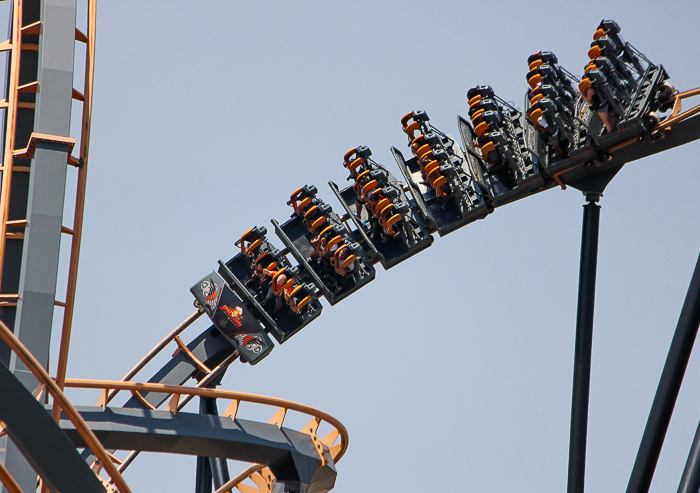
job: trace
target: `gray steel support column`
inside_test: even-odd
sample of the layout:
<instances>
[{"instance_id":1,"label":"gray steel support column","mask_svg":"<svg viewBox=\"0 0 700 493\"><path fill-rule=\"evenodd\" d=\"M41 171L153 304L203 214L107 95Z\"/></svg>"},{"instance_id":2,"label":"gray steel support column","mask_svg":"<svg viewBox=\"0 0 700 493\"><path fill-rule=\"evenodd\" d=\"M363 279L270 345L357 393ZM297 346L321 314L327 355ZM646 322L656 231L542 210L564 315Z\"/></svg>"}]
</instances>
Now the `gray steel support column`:
<instances>
[{"instance_id":1,"label":"gray steel support column","mask_svg":"<svg viewBox=\"0 0 700 493\"><path fill-rule=\"evenodd\" d=\"M68 146L38 143L31 167L27 214L17 310L14 333L44 366L48 367L49 347L55 299L68 154ZM43 0L41 6L42 33L40 39L38 76L39 88L37 95L34 132L68 137L70 129L75 39L76 0ZM10 368L27 387L35 388L35 379L13 355L10 362Z\"/></svg>"},{"instance_id":2,"label":"gray steel support column","mask_svg":"<svg viewBox=\"0 0 700 493\"><path fill-rule=\"evenodd\" d=\"M68 154L68 146L39 143L37 147L31 165L25 234L14 333L35 356L44 367L48 368L61 234ZM76 19L76 0L41 0L40 12L41 26L37 80L39 85L36 101L34 132L62 136L69 136L71 115ZM13 443L5 440L4 464L24 491L34 491L36 487L36 474ZM32 391L38 382L15 355L11 355L9 368L23 385Z\"/></svg>"},{"instance_id":3,"label":"gray steel support column","mask_svg":"<svg viewBox=\"0 0 700 493\"><path fill-rule=\"evenodd\" d=\"M54 491L69 492L104 493L105 489L86 463L82 459L75 447L46 410L34 397L13 375L4 365L0 365L0 419L7 424L9 436L23 454L32 464L32 487L24 492L36 491L36 473L41 474L46 484Z\"/></svg>"},{"instance_id":4,"label":"gray steel support column","mask_svg":"<svg viewBox=\"0 0 700 493\"><path fill-rule=\"evenodd\" d=\"M678 493L697 493L700 489L700 424L699 422L695 435L678 489Z\"/></svg>"},{"instance_id":5,"label":"gray steel support column","mask_svg":"<svg viewBox=\"0 0 700 493\"><path fill-rule=\"evenodd\" d=\"M682 382L697 334L700 323L700 256L694 271L657 389L627 488L627 493L639 493L648 492Z\"/></svg>"},{"instance_id":6,"label":"gray steel support column","mask_svg":"<svg viewBox=\"0 0 700 493\"><path fill-rule=\"evenodd\" d=\"M584 489L590 378L595 292L600 206L595 204L599 198L599 194L587 194L588 203L584 207L579 285L573 387L568 478L567 493L583 493Z\"/></svg>"}]
</instances>

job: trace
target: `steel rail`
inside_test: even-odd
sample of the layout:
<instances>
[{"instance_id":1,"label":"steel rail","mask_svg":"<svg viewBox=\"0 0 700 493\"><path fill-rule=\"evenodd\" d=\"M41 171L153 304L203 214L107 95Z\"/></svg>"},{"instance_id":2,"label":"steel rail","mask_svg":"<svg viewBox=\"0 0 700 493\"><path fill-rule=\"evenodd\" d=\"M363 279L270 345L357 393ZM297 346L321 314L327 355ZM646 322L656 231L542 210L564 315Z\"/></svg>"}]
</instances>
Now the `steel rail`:
<instances>
[{"instance_id":1,"label":"steel rail","mask_svg":"<svg viewBox=\"0 0 700 493\"><path fill-rule=\"evenodd\" d=\"M690 117L700 112L700 104L691 109L681 113L681 103L682 99L688 98L693 96L700 95L700 88L695 89L689 90L677 93L671 98L674 102L671 116L658 124L654 127L653 131L664 130L669 130L671 125L672 125Z\"/></svg>"},{"instance_id":2,"label":"steel rail","mask_svg":"<svg viewBox=\"0 0 700 493\"><path fill-rule=\"evenodd\" d=\"M107 408L105 402L108 391L112 389L173 394L173 398L166 409L176 412L179 396L186 395L223 399L233 401L223 415L231 414L234 419L240 402L247 402L272 406L276 406L285 411L290 410L305 414L326 422L335 428L341 440L340 447L335 446L331 447L332 458L335 462L342 457L347 449L349 437L347 430L336 418L318 409L291 401L277 398L217 389L176 386L152 383L143 383L81 379L66 379L65 388L99 389L103 391L98 405ZM284 419L284 413L280 419L275 421L280 427Z\"/></svg>"},{"instance_id":3,"label":"steel rail","mask_svg":"<svg viewBox=\"0 0 700 493\"><path fill-rule=\"evenodd\" d=\"M64 413L75 427L77 432L91 451L102 463L117 489L121 493L131 493L131 491L110 458L108 453L80 415L61 390L34 356L11 331L4 322L0 321L0 337L27 367L38 381L45 385L46 389L59 404Z\"/></svg>"},{"instance_id":4,"label":"steel rail","mask_svg":"<svg viewBox=\"0 0 700 493\"><path fill-rule=\"evenodd\" d=\"M23 493L18 484L3 465L0 461L0 482L8 491L8 493Z\"/></svg>"},{"instance_id":5,"label":"steel rail","mask_svg":"<svg viewBox=\"0 0 700 493\"><path fill-rule=\"evenodd\" d=\"M323 420L335 428L320 442L327 446L334 462L338 462L346 452L349 441L348 431L338 420L324 412L308 406L281 399L237 392L205 388L175 386L152 383L138 383L118 381L107 381L80 379L66 379L65 388L101 389L103 392L97 404L106 409L108 396L111 390L119 390L157 392L172 394L173 398L166 408L175 414L194 396L219 398L233 401L223 414L235 419L241 401L281 407L269 422L282 426L288 410L294 411L313 416L312 421L301 431L311 435L316 443L320 455L325 464L325 458L321 452L321 445L314 432ZM272 473L264 464L254 464L229 481L215 492L220 493L230 491L246 479L250 478L257 472L264 470L269 478ZM133 461L139 452L133 450L117 469L122 473ZM189 395L185 402L179 403L180 395ZM262 473L260 481L269 482ZM340 444L333 445L339 436L341 440Z\"/></svg>"},{"instance_id":6,"label":"steel rail","mask_svg":"<svg viewBox=\"0 0 700 493\"><path fill-rule=\"evenodd\" d=\"M675 98L683 99L689 97L695 96L696 95L700 95L700 88L696 88L696 89L689 90L681 92L675 95Z\"/></svg>"},{"instance_id":7,"label":"steel rail","mask_svg":"<svg viewBox=\"0 0 700 493\"><path fill-rule=\"evenodd\" d=\"M667 119L659 123L653 130L658 130L662 129L666 130L670 130L671 125L672 125L688 118L700 112L700 105L698 105L693 108L679 114L673 117Z\"/></svg>"},{"instance_id":8,"label":"steel rail","mask_svg":"<svg viewBox=\"0 0 700 493\"><path fill-rule=\"evenodd\" d=\"M234 488L239 487L240 483L249 478L256 473L262 471L267 468L262 464L253 464L244 470L235 477L231 479L215 491L214 493L231 493Z\"/></svg>"},{"instance_id":9,"label":"steel rail","mask_svg":"<svg viewBox=\"0 0 700 493\"><path fill-rule=\"evenodd\" d=\"M198 310L192 314L173 330L152 349L122 378L121 382L126 382L131 380L136 375L156 356L170 343L201 316L204 312ZM207 384L229 366L238 356L237 351L225 359L195 386L200 387ZM136 450L130 452L124 460L119 464L118 469L121 474L138 456L140 452ZM118 394L119 390L110 390L107 394L106 405ZM178 410L182 409L195 396L191 395L178 405Z\"/></svg>"},{"instance_id":10,"label":"steel rail","mask_svg":"<svg viewBox=\"0 0 700 493\"><path fill-rule=\"evenodd\" d=\"M195 385L195 388L200 388L204 387L208 384L239 357L239 352L237 350L226 358L206 376ZM180 410L196 396L190 395L183 401L178 405L178 410Z\"/></svg>"},{"instance_id":11,"label":"steel rail","mask_svg":"<svg viewBox=\"0 0 700 493\"><path fill-rule=\"evenodd\" d=\"M222 371L226 368L239 356L237 350L235 352L222 361L217 367L213 369L211 373L198 382L195 388L204 387L209 383ZM122 472L136 459L140 452L134 449L119 465L118 470ZM191 395L180 402L177 408L178 411L182 410L195 396ZM108 394L108 403L110 399ZM116 391L115 393L112 395L116 395Z\"/></svg>"},{"instance_id":12,"label":"steel rail","mask_svg":"<svg viewBox=\"0 0 700 493\"><path fill-rule=\"evenodd\" d=\"M196 311L191 315L162 340L148 353L123 377L121 381L130 381L139 372L176 337L181 333L202 315L203 311ZM118 391L108 393L107 404L117 395Z\"/></svg>"},{"instance_id":13,"label":"steel rail","mask_svg":"<svg viewBox=\"0 0 700 493\"><path fill-rule=\"evenodd\" d=\"M687 119L700 112L700 105L684 112L680 113L681 105L680 101L685 98L691 97L696 95L700 95L700 88L694 89L678 93L671 99L674 100L674 108L670 117L662 121L652 129L652 137L662 130L671 130L671 125ZM641 141L645 137L636 136L605 149L606 153L610 154L630 145ZM569 172L567 170L561 173Z\"/></svg>"},{"instance_id":14,"label":"steel rail","mask_svg":"<svg viewBox=\"0 0 700 493\"><path fill-rule=\"evenodd\" d=\"M7 234L7 223L9 219L10 197L12 178L12 170L14 162L14 153L17 110L17 105L19 81L19 64L21 51L22 29L22 0L13 0L13 11L11 49L9 68L6 119L4 152L2 166L2 180L0 196L0 290L1 286L5 257Z\"/></svg>"}]
</instances>

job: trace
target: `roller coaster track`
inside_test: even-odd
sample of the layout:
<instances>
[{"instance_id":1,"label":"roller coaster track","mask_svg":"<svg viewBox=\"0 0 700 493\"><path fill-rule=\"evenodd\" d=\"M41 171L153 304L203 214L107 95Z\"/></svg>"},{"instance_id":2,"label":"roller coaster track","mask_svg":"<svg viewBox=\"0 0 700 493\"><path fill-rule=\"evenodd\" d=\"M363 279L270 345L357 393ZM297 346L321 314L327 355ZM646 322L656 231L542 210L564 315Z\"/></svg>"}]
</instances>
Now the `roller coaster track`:
<instances>
[{"instance_id":1,"label":"roller coaster track","mask_svg":"<svg viewBox=\"0 0 700 493\"><path fill-rule=\"evenodd\" d=\"M202 389L240 355L222 339L213 325L186 346L179 338L180 334L202 315L201 310L194 313L160 342L119 382L108 383L67 381L67 386L90 386L103 389L98 405L105 405L114 397L119 389L132 391L133 396L128 406L141 406L154 409L171 399L166 408L170 410L181 409L195 393L194 389L189 393L168 385L140 384L126 384L169 344L176 343L176 356L160 371L149 380L153 382L171 381L181 383L194 374L201 378L198 384L200 395L231 397L237 394L208 394L214 390ZM626 163L661 152L700 138L700 116L695 116L700 110L698 106L686 111L681 111L681 100L700 94L700 89L678 93L674 97L674 107L672 115L649 131L646 137L639 135L614 141L605 151L608 157L605 161L595 166L587 166L583 163L563 164L557 171L558 180L552 180L544 186L533 186L519 198L567 183L571 184L582 183L599 175L614 174ZM240 482L248 477L252 478L263 492L269 487L269 470L260 465L254 465L226 484L227 488L237 484L244 493L252 490ZM134 452L118 467L121 472L127 467L139 452ZM511 197L500 200L496 197L495 204L497 208L518 199ZM178 395L188 396L183 402L178 401ZM222 493L227 490L223 487L216 491ZM339 455L332 458L338 460Z\"/></svg>"},{"instance_id":2,"label":"roller coaster track","mask_svg":"<svg viewBox=\"0 0 700 493\"><path fill-rule=\"evenodd\" d=\"M103 390L97 408L75 408L35 358L1 321L0 337L21 359L42 384L33 397L0 365L4 404L15 409L14 415L3 408L4 430L21 443L26 443L33 464L52 490L75 491L76 483L84 491L102 491L95 482L91 488L84 484L92 474L73 447L88 447L99 461L91 467L98 474L103 467L112 479L103 481L108 488L113 484L120 493L131 492L121 476L125 464L106 450L104 446L122 449L136 448L132 444L138 443L141 450L209 455L223 454L228 458L254 462L259 462L220 488L221 493L237 486L242 492L253 491L243 481L249 478L256 482L262 491L269 491L275 479L314 485L313 491L326 491L333 487L335 476L334 465L347 451L348 433L344 426L330 415L309 407L285 400L221 390L118 381L66 380L65 387ZM23 431L25 427L37 427L37 415L48 416L36 400L46 389L52 395L66 417L58 423L73 443L59 450L55 446L37 445ZM135 394L139 392L159 393L171 397L165 411L110 408L107 404L117 393L113 391L128 390ZM179 402L182 396L231 400L221 418L179 412L186 402ZM279 407L267 425L236 418L242 403L253 403ZM299 433L282 427L289 410L311 416L311 420ZM60 442L61 433L52 421L44 419L43 436L48 443ZM0 471L0 480L14 493L19 488L4 467ZM316 433L324 421L334 428L322 439ZM67 478L54 478L57 470L69 472L72 483L60 483ZM30 415L26 399L39 409L38 414ZM300 478L293 471L305 471ZM49 448L42 455L40 448ZM74 461L66 465L67 457Z\"/></svg>"},{"instance_id":3,"label":"roller coaster track","mask_svg":"<svg viewBox=\"0 0 700 493\"><path fill-rule=\"evenodd\" d=\"M571 186L582 191L590 202L596 202L606 186L625 164L689 143L700 138L700 104L683 112L682 101L700 93L700 88L673 94L667 103L672 106L671 114L658 123L649 124L644 113L640 113L635 122L627 122L622 130L593 138L593 145L585 149L576 149L580 153L571 158L551 162L545 158L539 173L518 183L515 189L502 193L493 193L490 210L485 202L471 208L457 226L448 226L442 229L433 222L430 233L447 234L475 220L482 219L499 207L551 188ZM318 289L316 296L324 296L331 305L340 301L328 286L323 287L319 272L314 273L301 247L299 217L303 216L296 206L295 197L316 196L316 192L304 192L308 187L295 191L291 198L295 211L287 223L281 225L273 219L274 229L286 247L274 256L280 262L291 252L298 263L294 268L302 272L300 282L311 281ZM253 277L240 266L246 263L245 256L257 256L255 249L268 243L263 233L247 247L244 242L246 234L240 239L241 253L228 262L219 261L219 273L249 307L258 313L258 320L269 329L270 315L250 296L244 283ZM387 269L396 264L384 265L384 258L380 257L369 239L362 223L349 209L355 198L349 191L347 195L331 182L331 187L347 213L342 218L332 217L330 212L327 217L344 224L343 234L348 234L350 240L362 245L363 253L371 258L373 264L382 263ZM430 225L430 214L420 196L423 191L412 178L407 163L397 149L392 149L407 184L399 183L404 193L411 193L410 211L422 217ZM463 156L472 156L480 160L481 155L468 148L470 139L462 137L466 149L459 149ZM356 283L356 288L360 288L375 278L373 272ZM643 96L641 83L635 104L653 95L649 91ZM310 234L314 234L317 227L306 220ZM276 336L282 344L288 335ZM636 466L631 483L639 476ZM429 243L415 250L415 254L427 247ZM582 491L582 483L575 487L574 491ZM585 457L585 426L583 433L584 442L583 455ZM663 424L654 423L653 427L663 428ZM652 466L648 463L640 467L647 469ZM412 255L402 255L399 262ZM325 203L319 200L317 205L325 207ZM579 470L573 474L583 477ZM576 462L576 456L572 453L572 460ZM572 422L572 444L574 430ZM460 118L460 124L466 121ZM346 168L349 163L346 156Z\"/></svg>"},{"instance_id":4,"label":"roller coaster track","mask_svg":"<svg viewBox=\"0 0 700 493\"><path fill-rule=\"evenodd\" d=\"M68 379L65 386L69 388L99 389L103 392L98 403L103 411L107 411L106 401L111 390L127 390L133 393L140 391L165 394L171 398L162 415L170 422L172 421L171 413L177 415L181 408L180 399L184 396L199 396L231 401L221 416L228 418L235 422L241 403L254 403L279 407L268 424L281 429L288 412L293 411L311 416L311 420L299 434L309 434L314 446L321 458L320 466L313 462L312 473L321 468L329 469L344 455L348 444L348 433L344 426L332 416L307 406L280 399L213 389L135 383ZM263 464L257 464L253 467L269 482L275 478L282 479ZM316 433L322 422L330 424L334 429L320 440ZM327 469L317 474L321 476L334 477ZM301 482L315 484L319 489L318 481L311 481L307 478ZM178 446L182 445L181 439L186 435L178 432ZM162 417L158 429L163 430L166 425ZM208 432L207 428L194 426L193 429ZM222 427L216 426L216 435L222 434ZM101 441L109 447L110 439L106 437ZM238 485L238 481L230 483L229 488ZM102 414L99 410L94 410L91 414ZM144 421L144 428L153 429ZM112 431L103 431L106 435ZM159 436L153 436L154 442ZM207 455L205 452L196 455ZM110 421L110 427L115 422ZM223 420L224 426L227 420ZM152 451L164 451L155 449Z\"/></svg>"},{"instance_id":5,"label":"roller coaster track","mask_svg":"<svg viewBox=\"0 0 700 493\"><path fill-rule=\"evenodd\" d=\"M186 345L180 335L203 314L203 310L196 311L166 337L119 381L104 381L65 379L65 373L81 235L91 113L95 18L94 0L89 3L89 35L76 32L76 40L88 43L84 94L74 91L73 98L84 102L79 159L70 155L68 164L79 166L75 221L72 229L64 228L63 233L73 235L67 299L55 305L65 308L57 377L53 380L38 361L4 323L0 321L0 337L30 370L40 384L34 396L0 365L0 382L19 399L33 400L22 409L41 409L38 414L47 414L37 400L46 392L54 398L53 416L59 424L43 422L44 430L58 437L63 432L71 441L71 451L51 449L49 455L41 455L35 438L22 434L30 427L6 407L0 433L5 433L24 446L43 483L42 489L71 490L56 473L61 456L68 461L64 471L77 471L72 480L89 484L82 491L116 490L125 493L130 491L121 474L142 450L183 453L201 456L248 460L255 463L216 490L221 493L237 488L243 493L250 493L256 489L242 482L250 478L259 491L270 492L274 481L310 484L310 491L327 491L333 487L335 476L334 464L343 457L348 445L348 431L333 417L310 407L279 399L208 388L241 354L212 326ZM600 181L607 183L624 164L700 139L700 105L683 112L681 100L700 94L700 89L673 94L671 115L654 126L638 125L630 130L605 136L604 143L595 149L595 159L561 160L510 193L494 194L492 207L499 207L550 188L569 185L584 191L597 191ZM21 24L22 0L14 0L13 36L2 48L11 51L9 96L3 105L8 108L2 188L0 257L4 257L7 238L24 239L17 229L27 227L27 220L14 221L9 218L9 194L13 172L30 172L22 166L13 166L14 159L30 159L38 142L73 148L74 140L32 133L25 147L17 148L15 121L16 110L31 103L18 101L18 95L36 90L36 82L19 85L19 70L21 49L33 49L22 44L22 36L36 36L41 32L38 26ZM183 408L195 397L231 401L220 416L186 413ZM237 418L241 403L262 404L278 408L268 423L247 422ZM167 346L173 343L177 346L172 359L146 383L136 383L132 380ZM101 390L97 407L75 408L63 394L63 387ZM306 414L312 419L299 433L283 427L288 411ZM103 468L109 475L109 480L94 475L75 451L75 447L87 447L96 458L91 467L98 475ZM136 423L147 429L160 428L183 440L177 449L163 433L133 432L127 428ZM8 471L0 463L0 480L11 493L21 490ZM413 195L412 210L417 213L419 188L403 171L407 182L402 191ZM348 231L360 244L359 224L349 213L341 217ZM122 408L108 406L120 391L131 392L131 397ZM16 306L20 295L2 294L2 306ZM324 439L317 436L318 427L325 422L334 428ZM125 460L119 460L107 449L132 450ZM494 211L485 208L460 226L485 217ZM183 383L194 376L199 380L196 387L183 387ZM448 234L458 228L441 230L431 226L430 233ZM221 452L219 447L233 446L238 448ZM358 228L353 231L349 225L354 222ZM292 247L286 244L285 257ZM469 148L461 151L469 156Z\"/></svg>"}]
</instances>

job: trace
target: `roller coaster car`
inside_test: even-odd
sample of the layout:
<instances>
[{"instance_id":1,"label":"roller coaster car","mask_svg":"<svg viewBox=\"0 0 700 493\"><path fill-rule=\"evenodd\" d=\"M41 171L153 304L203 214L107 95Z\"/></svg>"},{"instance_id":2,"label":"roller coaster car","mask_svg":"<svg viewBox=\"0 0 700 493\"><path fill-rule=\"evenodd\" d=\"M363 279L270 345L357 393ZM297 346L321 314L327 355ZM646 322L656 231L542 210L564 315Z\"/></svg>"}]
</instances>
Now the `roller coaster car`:
<instances>
[{"instance_id":1,"label":"roller coaster car","mask_svg":"<svg viewBox=\"0 0 700 493\"><path fill-rule=\"evenodd\" d=\"M465 152L466 163L469 167L475 180L481 191L487 205L490 209L489 212L493 212L493 196L490 188L487 184L488 180L487 171L475 144L475 140L476 136L470 124L462 117L458 115L458 126L463 145Z\"/></svg>"},{"instance_id":2,"label":"roller coaster car","mask_svg":"<svg viewBox=\"0 0 700 493\"><path fill-rule=\"evenodd\" d=\"M470 107L468 111L469 118L478 118L486 112L494 112L499 111L499 107L495 100L491 99L479 99L472 105Z\"/></svg>"},{"instance_id":3,"label":"roller coaster car","mask_svg":"<svg viewBox=\"0 0 700 493\"><path fill-rule=\"evenodd\" d=\"M532 158L531 154L523 139L523 129L520 111L494 94L490 86L476 86L467 92L471 124L465 119L459 116L458 121L461 137L472 167L481 181L489 190L494 202L505 203L519 198L537 188L542 186L542 177L538 174L540 170L538 161Z\"/></svg>"},{"instance_id":4,"label":"roller coaster car","mask_svg":"<svg viewBox=\"0 0 700 493\"><path fill-rule=\"evenodd\" d=\"M626 139L639 134L646 133L660 121L655 112L659 110L663 111L668 108L672 96L675 91L668 81L669 77L662 65L656 66L650 64L646 68L643 75L638 81L637 86L628 105L617 124L617 130L620 134L617 139ZM607 135L600 138L604 145Z\"/></svg>"},{"instance_id":5,"label":"roller coaster car","mask_svg":"<svg viewBox=\"0 0 700 493\"><path fill-rule=\"evenodd\" d=\"M425 111L415 111L404 116L401 120L404 131L408 137L409 144L414 156L407 160L398 149L392 147L392 152L416 202L418 209L428 225L443 236L473 221L484 218L492 209L482 188L478 183L461 149L450 135L444 134L431 125Z\"/></svg>"},{"instance_id":6,"label":"roller coaster car","mask_svg":"<svg viewBox=\"0 0 700 493\"><path fill-rule=\"evenodd\" d=\"M349 232L329 205L314 196L313 204L309 204L306 209L292 214L290 219L281 225L276 220L272 219L276 234L298 262L302 279L306 282L311 282L318 288L332 306L374 279L375 271L371 261L359 245L358 239L350 237ZM317 252L316 246L322 237L328 240L328 252L340 253L345 247L350 250L349 259L340 260L336 254L326 262L322 259L312 260ZM355 266L353 271L345 276L339 276L344 268L342 264ZM335 285L338 277L345 279L342 285Z\"/></svg>"},{"instance_id":7,"label":"roller coaster car","mask_svg":"<svg viewBox=\"0 0 700 493\"><path fill-rule=\"evenodd\" d=\"M643 64L640 58L644 58L634 47L623 41L619 34L621 30L618 24L612 20L602 20L594 33L593 38L589 52L589 58L593 59L600 55L613 57L617 63L618 69L628 75L628 71L623 65L627 65L640 75L644 73L644 69Z\"/></svg>"},{"instance_id":8,"label":"roller coaster car","mask_svg":"<svg viewBox=\"0 0 700 493\"><path fill-rule=\"evenodd\" d=\"M219 273L228 283L279 343L284 342L321 314L322 306L314 293L313 286L304 284L297 268L291 266L286 257L266 239L266 227L257 227L249 230L235 243L242 250L226 263L220 262ZM263 273L263 268L270 272L284 273L291 283L290 297L277 313L264 304L272 281L272 275Z\"/></svg>"},{"instance_id":9,"label":"roller coaster car","mask_svg":"<svg viewBox=\"0 0 700 493\"><path fill-rule=\"evenodd\" d=\"M544 149L546 156L543 161L545 169L550 163L550 158L564 159L568 157L569 149L575 147L581 138L581 134L583 130L570 112L555 101L547 97L542 97L538 95L528 101L530 105L526 111L527 118L538 133L540 137L550 148Z\"/></svg>"},{"instance_id":10,"label":"roller coaster car","mask_svg":"<svg viewBox=\"0 0 700 493\"><path fill-rule=\"evenodd\" d=\"M656 111L665 111L669 109L675 89L668 81L669 76L661 65L655 65L643 54L619 36L620 28L613 20L602 20L595 32L588 54L591 61L586 66L586 71L578 88L583 92L591 85L597 94L609 102L618 118L616 131L597 137L597 143L603 147L649 132L659 121ZM591 111L583 111L580 117L587 125L596 126L596 114ZM598 123L597 128L603 127Z\"/></svg>"},{"instance_id":11,"label":"roller coaster car","mask_svg":"<svg viewBox=\"0 0 700 493\"><path fill-rule=\"evenodd\" d=\"M255 365L269 354L274 347L272 342L256 318L241 299L217 273L211 272L191 288L191 292L195 296L196 302L207 314L220 332L239 352L242 358L250 364Z\"/></svg>"},{"instance_id":12,"label":"roller coaster car","mask_svg":"<svg viewBox=\"0 0 700 493\"><path fill-rule=\"evenodd\" d=\"M416 210L415 202L407 197L402 186L388 170L371 159L371 151L365 145L349 150L345 155L344 164L352 170L349 179L355 181L354 186L349 186L341 191L334 182L329 181L329 185L355 225L355 231L362 239L370 257L378 259L384 268L388 269L426 248L432 244L433 239L421 216ZM372 226L366 207L362 207L359 218L352 210L358 199L357 189L360 185L359 179L367 176L363 189L365 193L378 193L385 198L376 205L380 215L379 225L388 241L382 241L378 238L372 238Z\"/></svg>"},{"instance_id":13,"label":"roller coaster car","mask_svg":"<svg viewBox=\"0 0 700 493\"><path fill-rule=\"evenodd\" d=\"M538 52L528 58L529 71L526 76L529 86L525 99L525 111L523 120L525 145L528 152L537 156L540 173L547 182L552 182L548 177L573 164L593 161L599 156L592 146L590 135L598 133L600 128L596 123L584 122L580 119L580 113L587 108L575 87L579 82L572 74L559 66L556 56L550 52Z\"/></svg>"}]
</instances>

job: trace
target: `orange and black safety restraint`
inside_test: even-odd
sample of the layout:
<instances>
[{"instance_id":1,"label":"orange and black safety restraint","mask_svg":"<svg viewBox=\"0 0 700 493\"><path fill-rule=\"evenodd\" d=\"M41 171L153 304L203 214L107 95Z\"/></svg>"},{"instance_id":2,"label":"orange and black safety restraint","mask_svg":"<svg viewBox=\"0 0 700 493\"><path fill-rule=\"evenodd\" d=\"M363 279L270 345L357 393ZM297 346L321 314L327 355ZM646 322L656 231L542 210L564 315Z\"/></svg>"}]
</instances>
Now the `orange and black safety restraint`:
<instances>
[{"instance_id":1,"label":"orange and black safety restraint","mask_svg":"<svg viewBox=\"0 0 700 493\"><path fill-rule=\"evenodd\" d=\"M252 230L254 229L249 229L242 235L239 241L240 243L241 252L245 255L252 255L262 244L262 240L257 233ZM246 242L249 244L246 247Z\"/></svg>"},{"instance_id":2,"label":"orange and black safety restraint","mask_svg":"<svg viewBox=\"0 0 700 493\"><path fill-rule=\"evenodd\" d=\"M344 160L343 165L350 171L351 177L356 178L359 173L358 168L361 166L366 165L364 158L358 156L354 159L350 160L356 153L356 148L354 148L344 154Z\"/></svg>"},{"instance_id":3,"label":"orange and black safety restraint","mask_svg":"<svg viewBox=\"0 0 700 493\"><path fill-rule=\"evenodd\" d=\"M298 188L291 194L290 199L291 204L294 210L298 214L303 215L307 207L312 204L312 198L305 193L303 188Z\"/></svg>"},{"instance_id":4,"label":"orange and black safety restraint","mask_svg":"<svg viewBox=\"0 0 700 493\"><path fill-rule=\"evenodd\" d=\"M289 305L293 312L300 313L303 308L311 301L311 297L308 293L304 298L301 297L302 291L306 291L302 285L298 285L292 289L289 295ZM298 304L295 300L301 298Z\"/></svg>"}]
</instances>

